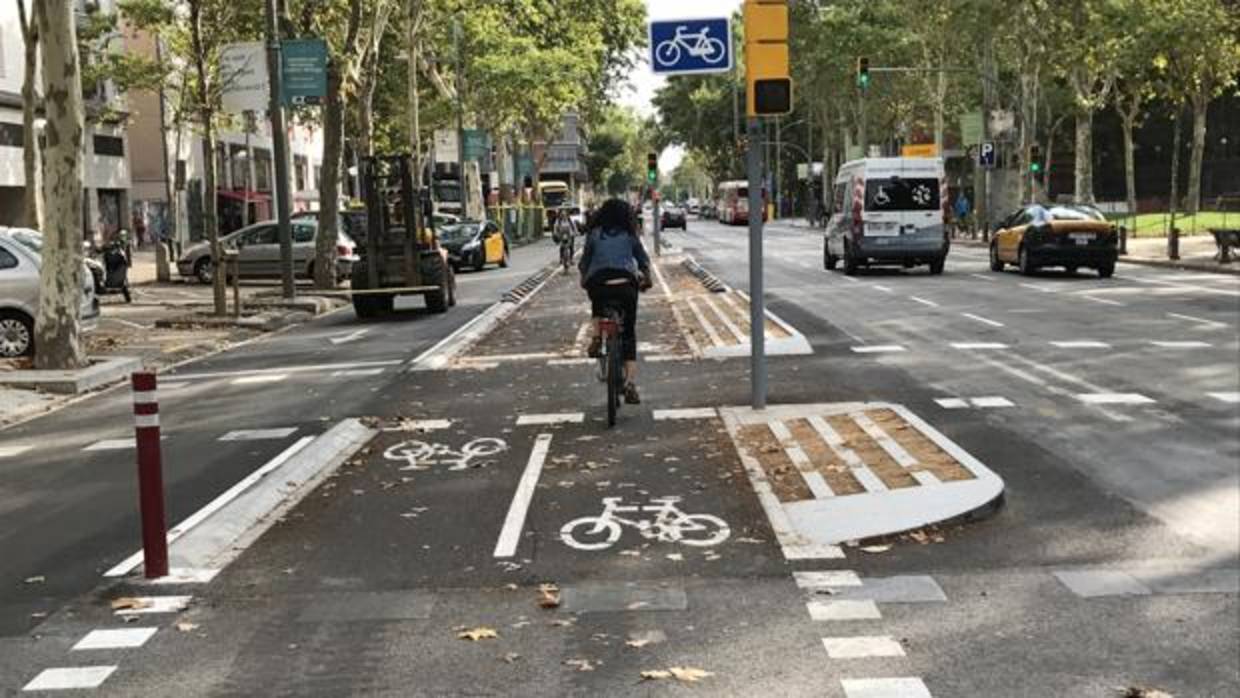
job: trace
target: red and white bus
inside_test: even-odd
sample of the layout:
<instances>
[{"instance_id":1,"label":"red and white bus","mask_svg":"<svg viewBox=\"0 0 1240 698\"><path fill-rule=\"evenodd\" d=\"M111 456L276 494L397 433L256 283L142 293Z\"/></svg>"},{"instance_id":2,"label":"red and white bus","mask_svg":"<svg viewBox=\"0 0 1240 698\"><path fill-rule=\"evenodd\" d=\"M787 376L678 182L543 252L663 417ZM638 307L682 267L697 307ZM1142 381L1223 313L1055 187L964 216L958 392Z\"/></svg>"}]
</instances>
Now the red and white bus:
<instances>
[{"instance_id":1,"label":"red and white bus","mask_svg":"<svg viewBox=\"0 0 1240 698\"><path fill-rule=\"evenodd\" d=\"M722 223L730 225L748 224L748 182L740 179L735 181L726 181L719 184L717 190L717 200L718 220ZM764 188L762 192L763 208L763 221L767 221L766 200L766 192Z\"/></svg>"}]
</instances>

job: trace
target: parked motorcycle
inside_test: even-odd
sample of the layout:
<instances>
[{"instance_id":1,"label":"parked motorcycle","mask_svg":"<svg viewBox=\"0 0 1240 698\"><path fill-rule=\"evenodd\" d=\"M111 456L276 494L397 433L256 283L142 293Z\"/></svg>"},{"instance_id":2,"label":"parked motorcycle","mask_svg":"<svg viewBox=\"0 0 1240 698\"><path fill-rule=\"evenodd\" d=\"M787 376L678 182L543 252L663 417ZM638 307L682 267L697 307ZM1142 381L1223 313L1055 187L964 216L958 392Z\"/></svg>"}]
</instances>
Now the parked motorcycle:
<instances>
[{"instance_id":1,"label":"parked motorcycle","mask_svg":"<svg viewBox=\"0 0 1240 698\"><path fill-rule=\"evenodd\" d=\"M96 295L121 294L127 304L132 301L128 279L128 271L131 265L131 261L128 245L120 236L106 243L98 256L88 255L85 260L92 274Z\"/></svg>"}]
</instances>

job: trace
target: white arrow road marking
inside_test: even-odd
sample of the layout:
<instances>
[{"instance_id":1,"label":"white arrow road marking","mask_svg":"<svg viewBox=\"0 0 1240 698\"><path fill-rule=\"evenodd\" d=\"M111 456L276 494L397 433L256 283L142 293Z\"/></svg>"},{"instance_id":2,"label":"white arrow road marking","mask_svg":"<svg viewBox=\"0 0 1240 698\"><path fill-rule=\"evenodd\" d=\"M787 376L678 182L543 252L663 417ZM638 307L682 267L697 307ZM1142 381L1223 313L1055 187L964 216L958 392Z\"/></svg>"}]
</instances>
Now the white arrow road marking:
<instances>
[{"instance_id":1,"label":"white arrow road marking","mask_svg":"<svg viewBox=\"0 0 1240 698\"><path fill-rule=\"evenodd\" d=\"M370 328L363 328L350 333L335 336L330 338L329 341L334 345L338 345L351 342L360 339L370 332Z\"/></svg>"}]
</instances>

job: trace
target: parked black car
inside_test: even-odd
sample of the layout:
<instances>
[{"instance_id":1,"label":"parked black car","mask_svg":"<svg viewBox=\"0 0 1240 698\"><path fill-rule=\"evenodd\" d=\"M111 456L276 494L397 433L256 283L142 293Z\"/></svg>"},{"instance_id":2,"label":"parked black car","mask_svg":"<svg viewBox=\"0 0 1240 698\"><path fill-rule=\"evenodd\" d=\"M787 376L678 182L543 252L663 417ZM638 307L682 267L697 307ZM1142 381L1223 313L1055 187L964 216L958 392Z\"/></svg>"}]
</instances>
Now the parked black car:
<instances>
[{"instance_id":1,"label":"parked black car","mask_svg":"<svg viewBox=\"0 0 1240 698\"><path fill-rule=\"evenodd\" d=\"M682 230L687 230L687 217L684 209L678 206L668 204L661 210L661 225L663 229L674 228L678 228Z\"/></svg>"}]
</instances>

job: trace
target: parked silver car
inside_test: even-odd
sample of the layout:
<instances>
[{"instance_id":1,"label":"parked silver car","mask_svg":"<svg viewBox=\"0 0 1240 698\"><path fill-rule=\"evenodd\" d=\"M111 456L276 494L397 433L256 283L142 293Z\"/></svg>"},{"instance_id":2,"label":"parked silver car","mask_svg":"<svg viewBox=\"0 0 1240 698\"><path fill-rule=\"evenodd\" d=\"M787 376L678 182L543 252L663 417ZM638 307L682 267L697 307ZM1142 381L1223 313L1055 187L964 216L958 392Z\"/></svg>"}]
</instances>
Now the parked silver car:
<instances>
[{"instance_id":1,"label":"parked silver car","mask_svg":"<svg viewBox=\"0 0 1240 698\"><path fill-rule=\"evenodd\" d=\"M34 320L39 305L41 253L44 240L39 232L23 228L0 228L0 358L5 358L31 355L34 351ZM99 301L95 294L92 274L83 262L80 277L82 291L80 309L84 329L90 330L96 324L100 311Z\"/></svg>"},{"instance_id":2,"label":"parked silver car","mask_svg":"<svg viewBox=\"0 0 1240 698\"><path fill-rule=\"evenodd\" d=\"M238 250L238 265L240 278L278 278L282 273L277 221L263 221L221 237L221 244L226 248ZM313 278L313 267L315 256L315 238L318 226L314 219L300 219L292 222L294 275L298 278ZM215 265L211 257L209 243L201 242L186 249L177 262L179 276L196 279L205 285L213 282ZM337 279L346 279L350 277L353 264L358 260L355 241L343 232L337 235Z\"/></svg>"}]
</instances>

